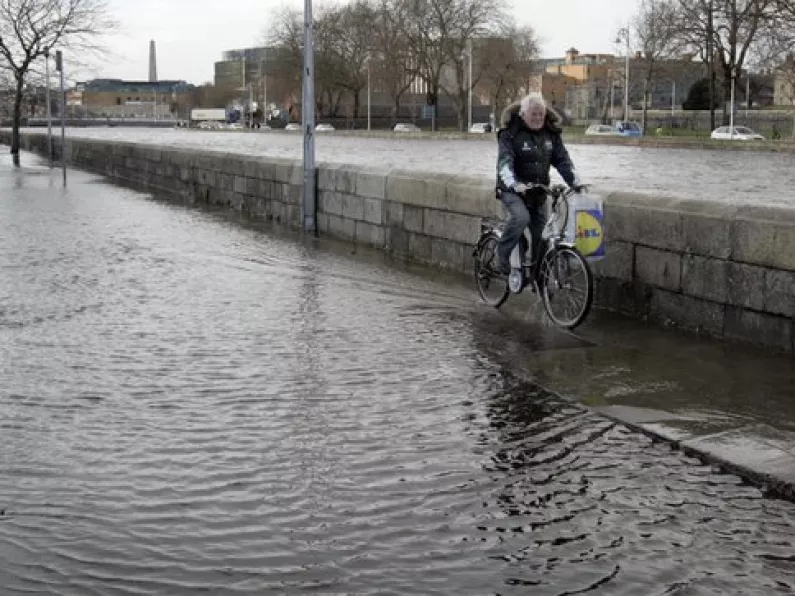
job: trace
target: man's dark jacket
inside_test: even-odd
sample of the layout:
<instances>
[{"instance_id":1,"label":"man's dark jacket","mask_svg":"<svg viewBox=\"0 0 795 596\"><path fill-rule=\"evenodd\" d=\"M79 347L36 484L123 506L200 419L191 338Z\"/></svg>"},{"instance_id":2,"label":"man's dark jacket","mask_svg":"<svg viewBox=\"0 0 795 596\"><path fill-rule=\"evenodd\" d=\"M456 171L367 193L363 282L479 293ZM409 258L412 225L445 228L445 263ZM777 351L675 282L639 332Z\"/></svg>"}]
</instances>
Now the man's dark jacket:
<instances>
[{"instance_id":1,"label":"man's dark jacket","mask_svg":"<svg viewBox=\"0 0 795 596\"><path fill-rule=\"evenodd\" d=\"M565 182L571 186L575 184L576 178L573 164L562 140L561 118L553 109L547 108L545 122L543 128L535 132L528 128L519 114L520 102L509 105L503 112L497 136L498 140L497 180L496 192L497 198L501 197L501 192L507 190L513 191L518 183L550 185L549 166L555 167Z\"/></svg>"}]
</instances>

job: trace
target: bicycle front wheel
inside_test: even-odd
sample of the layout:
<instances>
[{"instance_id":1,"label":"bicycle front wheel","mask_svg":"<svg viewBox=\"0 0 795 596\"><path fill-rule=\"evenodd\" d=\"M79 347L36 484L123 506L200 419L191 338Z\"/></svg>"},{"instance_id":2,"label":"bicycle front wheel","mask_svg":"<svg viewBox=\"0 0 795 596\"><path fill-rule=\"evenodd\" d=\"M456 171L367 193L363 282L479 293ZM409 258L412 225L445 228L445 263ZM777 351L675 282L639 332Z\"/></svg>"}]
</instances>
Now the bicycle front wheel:
<instances>
[{"instance_id":1,"label":"bicycle front wheel","mask_svg":"<svg viewBox=\"0 0 795 596\"><path fill-rule=\"evenodd\" d=\"M494 234L488 234L479 241L475 255L474 272L477 289L483 301L490 306L498 308L507 300L509 293L507 278L498 271L499 266L497 253L498 237Z\"/></svg>"},{"instance_id":2,"label":"bicycle front wheel","mask_svg":"<svg viewBox=\"0 0 795 596\"><path fill-rule=\"evenodd\" d=\"M593 276L587 261L575 248L565 247L558 247L545 254L540 269L541 295L544 307L549 317L556 325L568 329L573 329L582 323L591 309L593 300Z\"/></svg>"}]
</instances>

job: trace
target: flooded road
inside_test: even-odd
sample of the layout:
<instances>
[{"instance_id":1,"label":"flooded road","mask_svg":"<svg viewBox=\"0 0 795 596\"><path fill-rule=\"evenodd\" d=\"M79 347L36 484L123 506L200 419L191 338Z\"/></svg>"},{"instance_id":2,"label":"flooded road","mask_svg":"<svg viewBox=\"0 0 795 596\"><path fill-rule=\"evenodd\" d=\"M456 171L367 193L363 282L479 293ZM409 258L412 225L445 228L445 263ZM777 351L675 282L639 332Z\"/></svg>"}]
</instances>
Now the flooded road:
<instances>
[{"instance_id":1,"label":"flooded road","mask_svg":"<svg viewBox=\"0 0 795 596\"><path fill-rule=\"evenodd\" d=\"M795 505L765 498L760 491L621 426L558 399L514 375L494 353L488 310L478 306L473 292L379 263L367 262L215 213L184 208L71 171L68 190L59 189L60 173L32 167L12 174L7 153L0 157L0 473L0 593L75 595L331 593L384 594L786 594L795 589ZM581 340L560 334L540 348L564 358Z\"/></svg>"}]
</instances>

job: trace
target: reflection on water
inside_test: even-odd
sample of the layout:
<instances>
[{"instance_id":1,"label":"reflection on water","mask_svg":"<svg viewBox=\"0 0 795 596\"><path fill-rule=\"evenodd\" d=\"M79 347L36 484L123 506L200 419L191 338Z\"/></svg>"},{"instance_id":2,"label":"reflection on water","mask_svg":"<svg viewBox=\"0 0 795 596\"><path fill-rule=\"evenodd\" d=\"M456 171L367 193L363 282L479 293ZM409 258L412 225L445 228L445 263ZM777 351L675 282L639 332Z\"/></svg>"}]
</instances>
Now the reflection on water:
<instances>
[{"instance_id":1,"label":"reflection on water","mask_svg":"<svg viewBox=\"0 0 795 596\"><path fill-rule=\"evenodd\" d=\"M29 176L16 191L0 194L0 434L0 582L4 594L252 594L275 593L571 594L589 590L611 594L782 593L795 587L792 535L795 505L764 499L756 489L556 398L514 377L499 341L519 343L520 332L485 316L469 294L380 265L355 262L256 228L238 226L212 214L147 200L137 193L94 183L75 173L66 192ZM580 340L560 336L543 347L564 354ZM0 164L0 186L9 179Z\"/></svg>"}]
</instances>

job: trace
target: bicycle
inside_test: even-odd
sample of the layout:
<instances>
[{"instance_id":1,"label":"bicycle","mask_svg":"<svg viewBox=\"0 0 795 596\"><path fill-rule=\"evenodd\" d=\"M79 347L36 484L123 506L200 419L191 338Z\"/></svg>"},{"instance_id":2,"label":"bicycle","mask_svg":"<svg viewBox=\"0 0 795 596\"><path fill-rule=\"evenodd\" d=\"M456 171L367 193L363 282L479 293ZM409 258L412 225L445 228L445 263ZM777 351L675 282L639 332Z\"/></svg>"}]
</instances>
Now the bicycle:
<instances>
[{"instance_id":1,"label":"bicycle","mask_svg":"<svg viewBox=\"0 0 795 596\"><path fill-rule=\"evenodd\" d=\"M547 186L534 183L528 190L537 189L543 190L551 200L550 215L542 233L541 256L535 263L527 263L527 256L532 246L532 235L528 225L523 234L527 248L523 250L519 241L510 256L511 272L507 276L499 271L497 247L506 222L497 218L484 218L481 222L481 234L473 255L475 262L475 281L482 301L498 309L507 300L511 293L520 294L526 287L531 286L532 292L540 294L546 314L554 324L567 329L573 329L582 323L590 311L593 301L593 275L587 260L574 245L574 238L567 238L566 233L569 222L569 197L576 191L563 185ZM493 298L486 295L495 281L505 283ZM564 307L563 315L557 312L558 305ZM573 294L574 298L565 299L566 292ZM582 288L575 287L576 282L582 282Z\"/></svg>"}]
</instances>

